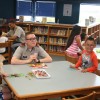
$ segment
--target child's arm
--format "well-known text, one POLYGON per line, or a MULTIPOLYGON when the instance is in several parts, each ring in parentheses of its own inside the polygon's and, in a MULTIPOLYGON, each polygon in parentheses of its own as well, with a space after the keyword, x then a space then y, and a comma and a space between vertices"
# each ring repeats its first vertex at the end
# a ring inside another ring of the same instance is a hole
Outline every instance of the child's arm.
POLYGON ((81 70, 84 70, 80 67, 76 68, 75 65, 70 65, 70 68, 81 70))
POLYGON ((4 76, 8 76, 7 75, 4 71, 2 67, 3 66, 3 62, 5 59, 1 54, 0 57, 0 74, 4 76))
POLYGON ((77 63, 76 62, 75 68, 77 68, 81 66, 82 64, 82 56, 80 56, 77 63))
POLYGON ((98 64, 97 56, 95 54, 93 57, 92 55, 92 59, 91 57, 93 65, 90 67, 86 69, 88 73, 89 72, 95 72, 97 70, 98 64))
POLYGON ((75 68, 73 69, 77 68, 73 65, 70 65, 70 68, 75 68))
POLYGON ((70 68, 79 69, 80 69, 80 67, 82 63, 82 58, 81 55, 77 63, 75 64, 77 65, 70 65, 70 68))
POLYGON ((82 69, 81 72, 86 73, 84 72, 88 72, 87 69, 82 69))
POLYGON ((1 76, 8 76, 7 73, 5 73, 2 67, 3 66, 3 62, 0 62, 0 72, 1 76))

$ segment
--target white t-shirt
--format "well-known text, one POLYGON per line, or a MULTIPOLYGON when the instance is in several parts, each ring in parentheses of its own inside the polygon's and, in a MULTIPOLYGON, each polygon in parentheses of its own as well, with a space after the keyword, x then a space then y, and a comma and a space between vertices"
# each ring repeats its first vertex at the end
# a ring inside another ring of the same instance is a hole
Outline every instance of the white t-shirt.
MULTIPOLYGON (((1 37, 0 38, 0 43, 4 43, 9 40, 8 39, 8 38, 3 36, 1 37)), ((0 48, 0 53, 3 53, 7 50, 5 48, 0 48)))

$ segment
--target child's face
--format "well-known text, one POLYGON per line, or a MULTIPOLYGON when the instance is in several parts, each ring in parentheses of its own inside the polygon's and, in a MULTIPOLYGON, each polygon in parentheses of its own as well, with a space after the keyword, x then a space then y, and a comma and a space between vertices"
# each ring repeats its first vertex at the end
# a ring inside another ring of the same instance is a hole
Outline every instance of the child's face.
POLYGON ((95 45, 94 41, 88 40, 85 42, 85 48, 88 52, 92 52, 96 45, 95 45))

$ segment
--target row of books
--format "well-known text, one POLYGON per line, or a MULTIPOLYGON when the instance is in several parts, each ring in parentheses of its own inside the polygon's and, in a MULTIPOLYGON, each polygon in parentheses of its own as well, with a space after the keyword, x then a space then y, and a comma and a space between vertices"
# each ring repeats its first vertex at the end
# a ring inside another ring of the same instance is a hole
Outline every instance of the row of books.
POLYGON ((40 44, 41 47, 45 49, 43 50, 48 50, 47 47, 47 45, 44 45, 40 44))
MULTIPOLYGON (((50 34, 51 35, 63 36, 67 36, 65 37, 69 36, 69 32, 68 31, 72 32, 70 31, 72 30, 62 29, 51 29, 50 34)), ((48 36, 48 28, 46 27, 42 27, 38 26, 40 27, 33 27, 31 30, 36 34, 47 34, 48 36)), ((28 27, 24 27, 22 28, 26 31, 25 32, 29 31, 29 28, 28 27)))
MULTIPOLYGON (((51 44, 55 44, 66 45, 66 44, 68 40, 69 39, 63 38, 49 38, 49 43, 51 44)), ((47 43, 48 41, 48 40, 47 36, 37 36, 37 39, 39 43, 47 43)))
POLYGON ((57 46, 49 46, 49 51, 54 52, 64 52, 65 51, 65 47, 57 46))
POLYGON ((50 45, 49 47, 49 51, 47 45, 40 44, 46 51, 55 52, 64 52, 65 51, 65 47, 61 46, 54 46, 50 45))
POLYGON ((65 29, 51 29, 51 30, 50 34, 54 35, 65 36, 67 35, 67 30, 65 29))
POLYGON ((28 32, 29 30, 29 28, 27 27, 22 27, 25 32, 28 32))
POLYGON ((56 44, 65 45, 67 43, 68 39, 64 38, 50 38, 49 41, 51 44, 56 44))
POLYGON ((33 26, 32 31, 38 34, 47 34, 48 32, 48 28, 46 27, 34 27, 33 26))
POLYGON ((44 42, 45 44, 48 40, 49 39, 45 36, 37 36, 37 39, 39 43, 44 42))

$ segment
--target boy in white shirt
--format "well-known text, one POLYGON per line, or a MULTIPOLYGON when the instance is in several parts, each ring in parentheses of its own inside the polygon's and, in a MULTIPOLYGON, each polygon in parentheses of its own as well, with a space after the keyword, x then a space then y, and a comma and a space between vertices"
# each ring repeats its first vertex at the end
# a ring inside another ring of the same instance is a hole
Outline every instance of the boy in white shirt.
MULTIPOLYGON (((2 36, 2 31, 0 29, 0 43, 4 43, 9 40, 7 39, 9 38, 2 36)), ((6 48, 0 48, 0 52, 1 54, 5 52, 6 50, 6 48)))

